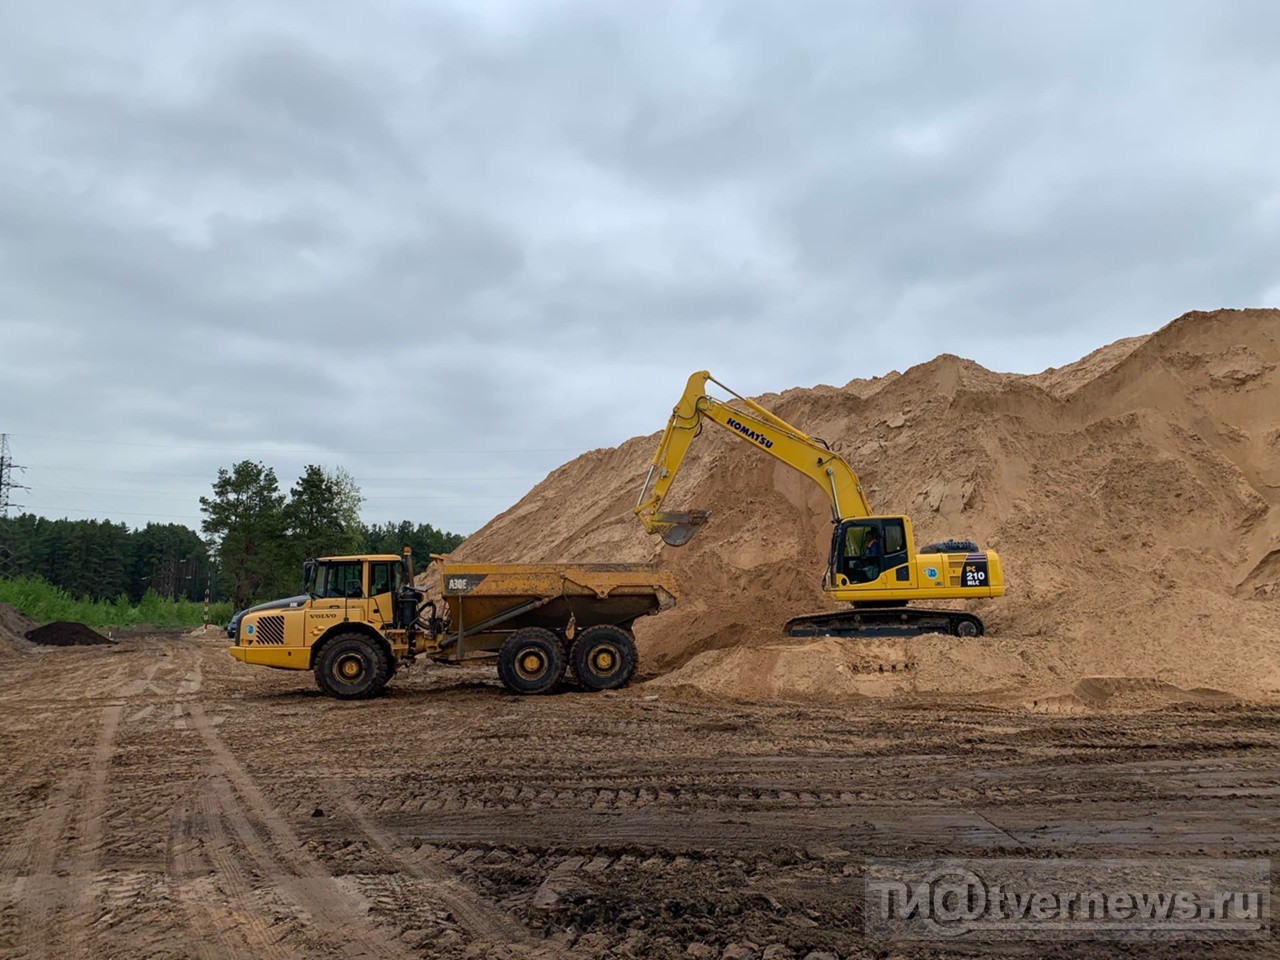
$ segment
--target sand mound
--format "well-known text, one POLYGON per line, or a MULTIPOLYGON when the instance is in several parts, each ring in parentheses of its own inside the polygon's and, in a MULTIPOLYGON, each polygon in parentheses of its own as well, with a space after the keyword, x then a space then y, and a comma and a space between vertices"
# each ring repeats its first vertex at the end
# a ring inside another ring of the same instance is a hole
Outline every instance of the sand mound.
MULTIPOLYGON (((897 375, 766 395, 761 402, 835 445, 858 468, 875 509, 912 515, 919 543, 961 535, 1001 550, 1010 584, 1007 598, 972 605, 990 631, 981 641, 918 642, 910 660, 918 690, 1055 688, 1063 695, 1086 676, 1148 677, 1183 688, 1208 687, 1252 695, 1280 695, 1280 380, 1280 310, 1223 311, 1186 314, 1154 334, 1111 344, 1068 366, 1029 376, 997 374, 962 358, 943 356, 897 375)), ((643 670, 664 672, 686 665, 717 677, 794 660, 779 648, 779 626, 789 615, 831 608, 819 587, 830 537, 826 500, 805 478, 711 426, 693 447, 667 505, 672 509, 707 508, 713 519, 688 546, 675 550, 646 535, 630 512, 657 440, 656 434, 585 454, 555 471, 518 503, 468 539, 455 556, 479 561, 661 561, 675 573, 682 592, 676 609, 638 624, 643 670), (691 663, 699 653, 760 646, 767 652, 725 654, 691 663)), ((808 657, 838 665, 856 653, 808 649, 808 657)), ((808 690, 809 680, 779 682, 778 690, 808 690)), ((673 403, 685 372, 672 372, 673 403)))
POLYGON ((39 625, 16 608, 8 604, 0 603, 0 657, 10 657, 15 655, 17 651, 29 651, 33 645, 25 639, 25 634, 39 625))
POLYGON ((848 641, 831 637, 809 642, 787 642, 757 646, 740 646, 701 652, 679 669, 649 682, 645 688, 688 687, 702 692, 738 700, 840 701, 863 696, 881 696, 916 691, 916 669, 903 642, 891 640, 848 641))
POLYGON ((39 625, 16 608, 8 604, 0 603, 0 639, 10 640, 17 638, 24 637, 27 632, 36 628, 39 625))
POLYGON ((1223 691, 1206 688, 1185 689, 1152 677, 1089 677, 1078 681, 1070 692, 1063 694, 1044 694, 1025 700, 1022 705, 1033 712, 1053 714, 1081 714, 1097 712, 1147 710, 1178 704, 1190 704, 1202 706, 1225 706, 1237 703, 1237 698, 1223 691))
POLYGON ((81 623, 61 621, 56 621, 28 631, 25 635, 26 639, 38 645, 53 646, 84 646, 110 644, 114 642, 81 623))

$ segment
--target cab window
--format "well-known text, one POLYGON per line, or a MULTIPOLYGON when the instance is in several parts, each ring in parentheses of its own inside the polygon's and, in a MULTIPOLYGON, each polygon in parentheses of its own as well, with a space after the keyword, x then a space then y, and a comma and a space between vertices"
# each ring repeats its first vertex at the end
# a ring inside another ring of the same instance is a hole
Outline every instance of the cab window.
POLYGON ((844 554, 846 558, 862 556, 868 538, 869 530, 868 526, 852 524, 846 527, 844 554))
POLYGON ((906 541, 904 524, 902 520, 884 520, 883 525, 885 556, 906 552, 906 541))
POLYGON ((334 563, 322 565, 317 577, 317 596, 323 598, 363 597, 361 563, 357 561, 348 563, 334 563))
POLYGON ((842 564, 844 575, 853 583, 866 583, 878 578, 881 571, 881 560, 884 550, 879 521, 865 521, 848 524, 845 529, 842 564))
POLYGON ((369 595, 373 597, 392 592, 395 588, 400 564, 388 562, 375 562, 370 565, 370 578, 369 595))

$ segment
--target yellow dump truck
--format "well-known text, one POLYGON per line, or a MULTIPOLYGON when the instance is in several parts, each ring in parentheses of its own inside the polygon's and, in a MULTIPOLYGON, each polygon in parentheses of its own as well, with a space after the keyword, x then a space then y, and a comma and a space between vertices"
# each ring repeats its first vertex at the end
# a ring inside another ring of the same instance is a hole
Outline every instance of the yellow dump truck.
POLYGON ((308 560, 304 565, 304 594, 250 608, 240 616, 230 653, 241 662, 285 669, 312 670, 322 692, 343 699, 367 698, 382 689, 400 667, 422 656, 450 662, 496 658, 499 676, 506 688, 521 694, 545 693, 557 687, 570 671, 580 687, 594 691, 619 688, 629 682, 638 664, 632 626, 636 619, 674 606, 676 591, 670 576, 647 564, 488 564, 451 562, 447 556, 435 556, 437 581, 434 590, 415 587, 409 551, 402 555, 335 556, 308 560))

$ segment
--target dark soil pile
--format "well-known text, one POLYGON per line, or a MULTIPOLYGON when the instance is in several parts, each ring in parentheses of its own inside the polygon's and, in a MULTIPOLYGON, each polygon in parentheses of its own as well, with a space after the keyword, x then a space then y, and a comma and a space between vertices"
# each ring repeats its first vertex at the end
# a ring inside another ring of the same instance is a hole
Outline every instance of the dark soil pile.
POLYGON ((109 644, 114 642, 81 623, 60 621, 51 623, 28 631, 24 636, 35 644, 54 646, 83 646, 109 644))

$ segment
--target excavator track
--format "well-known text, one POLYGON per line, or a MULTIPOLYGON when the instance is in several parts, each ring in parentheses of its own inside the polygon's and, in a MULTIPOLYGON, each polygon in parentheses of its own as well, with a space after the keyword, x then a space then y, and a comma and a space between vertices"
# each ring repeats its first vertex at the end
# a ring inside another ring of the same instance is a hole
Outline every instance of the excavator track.
POLYGON ((922 609, 899 606, 895 607, 860 607, 845 611, 799 616, 787 621, 784 628, 787 635, 795 637, 833 636, 838 637, 890 637, 913 636, 934 633, 966 638, 982 636, 985 631, 982 621, 974 615, 960 611, 922 609))

